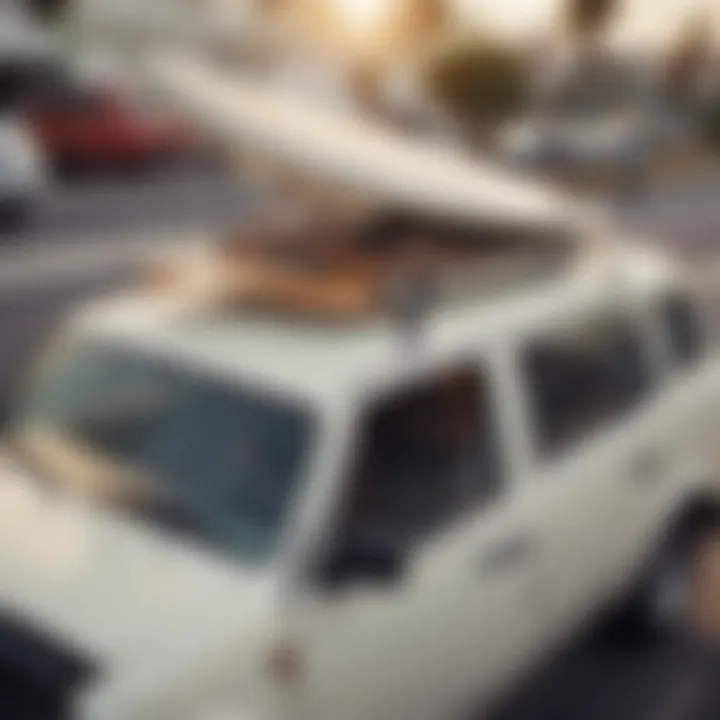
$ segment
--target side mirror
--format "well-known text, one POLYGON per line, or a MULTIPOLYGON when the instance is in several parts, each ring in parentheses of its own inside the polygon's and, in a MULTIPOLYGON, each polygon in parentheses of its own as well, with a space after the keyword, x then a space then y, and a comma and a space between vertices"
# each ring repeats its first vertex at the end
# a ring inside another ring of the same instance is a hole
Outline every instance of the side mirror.
POLYGON ((325 587, 332 588, 356 582, 368 581, 374 584, 389 584, 400 578, 405 566, 404 558, 396 543, 362 534, 354 534, 343 539, 325 561, 319 574, 321 584, 325 587))

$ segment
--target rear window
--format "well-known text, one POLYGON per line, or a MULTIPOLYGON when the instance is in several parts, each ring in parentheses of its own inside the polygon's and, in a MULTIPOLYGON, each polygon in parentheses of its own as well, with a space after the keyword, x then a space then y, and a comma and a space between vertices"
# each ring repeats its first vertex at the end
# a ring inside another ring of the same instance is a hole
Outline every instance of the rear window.
POLYGON ((675 296, 665 300, 661 305, 660 311, 661 321, 670 352, 672 364, 676 366, 683 366, 691 363, 702 356, 706 343, 702 320, 698 311, 694 304, 687 297, 675 296))
POLYGON ((608 320, 578 332, 538 339, 527 347, 523 357, 523 368, 527 380, 538 451, 545 454, 568 449, 588 435, 616 422, 634 409, 651 387, 651 375, 644 346, 639 333, 629 322, 608 320))

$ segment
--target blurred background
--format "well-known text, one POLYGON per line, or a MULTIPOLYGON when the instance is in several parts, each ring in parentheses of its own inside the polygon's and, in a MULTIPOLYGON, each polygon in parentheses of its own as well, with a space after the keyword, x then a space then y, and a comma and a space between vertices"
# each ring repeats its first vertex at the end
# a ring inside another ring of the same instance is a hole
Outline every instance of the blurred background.
MULTIPOLYGON (((234 232, 274 198, 236 148, 225 146, 204 127, 194 126, 152 83, 145 70, 152 55, 168 49, 190 54, 337 112, 363 116, 453 153, 504 166, 562 188, 612 214, 626 231, 648 235, 690 265, 706 295, 714 331, 720 327, 716 288, 720 283, 720 0, 122 0, 0 0, 0 408, 4 411, 29 359, 55 325, 76 303, 129 281, 144 266, 169 250, 234 232)), ((586 638, 508 709, 506 718, 664 718, 720 718, 720 662, 701 648, 661 646, 638 654, 594 637, 586 638)))

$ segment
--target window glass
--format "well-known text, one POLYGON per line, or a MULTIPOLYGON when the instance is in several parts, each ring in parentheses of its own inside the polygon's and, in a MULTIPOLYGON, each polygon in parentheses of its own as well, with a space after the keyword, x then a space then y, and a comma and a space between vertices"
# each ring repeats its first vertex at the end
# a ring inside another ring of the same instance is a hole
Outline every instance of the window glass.
POLYGON ((252 562, 262 561, 274 552, 313 437, 313 419, 308 410, 267 392, 218 381, 166 361, 106 345, 81 343, 63 348, 50 362, 24 404, 16 425, 17 442, 46 470, 46 478, 68 492, 81 494, 86 501, 110 506, 153 525, 178 532, 252 562), (94 482, 77 483, 78 462, 94 482), (70 455, 76 460, 68 465, 64 459, 70 455))
POLYGON ((499 490, 500 479, 498 446, 487 384, 475 370, 463 370, 385 400, 368 413, 363 428, 359 455, 353 474, 348 531, 365 536, 377 535, 396 544, 405 544, 429 532, 466 508, 479 506, 493 498, 499 490))
POLYGON ((629 322, 607 322, 575 334, 538 340, 528 347, 523 358, 524 371, 527 377, 537 442, 543 451, 554 451, 565 447, 616 419, 632 409, 648 389, 650 376, 646 355, 639 333, 629 322))
POLYGON ((701 320, 693 304, 687 299, 680 297, 673 297, 665 301, 661 307, 661 319, 667 339, 669 343, 672 360, 676 365, 682 365, 692 361, 701 355, 704 347, 704 335, 701 320))

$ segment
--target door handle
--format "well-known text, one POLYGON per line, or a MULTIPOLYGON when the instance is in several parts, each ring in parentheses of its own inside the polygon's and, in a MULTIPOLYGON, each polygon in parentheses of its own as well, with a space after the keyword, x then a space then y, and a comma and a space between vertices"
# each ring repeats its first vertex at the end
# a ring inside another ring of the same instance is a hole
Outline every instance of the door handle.
POLYGON ((493 543, 479 555, 479 570, 483 575, 492 576, 504 574, 525 565, 532 559, 536 549, 536 539, 531 533, 520 533, 503 538, 493 543))

